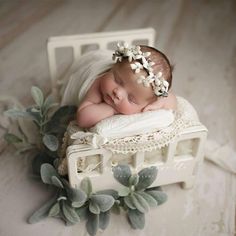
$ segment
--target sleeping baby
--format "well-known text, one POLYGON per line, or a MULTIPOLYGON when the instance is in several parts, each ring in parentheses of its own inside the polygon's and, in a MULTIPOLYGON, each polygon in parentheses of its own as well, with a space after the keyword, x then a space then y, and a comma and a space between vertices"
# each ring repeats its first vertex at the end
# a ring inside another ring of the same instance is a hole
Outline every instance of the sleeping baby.
POLYGON ((172 74, 171 66, 166 56, 161 52, 154 48, 147 46, 136 46, 130 47, 125 43, 122 45, 118 44, 117 49, 113 55, 113 59, 115 62, 110 69, 99 75, 94 81, 84 97, 77 110, 77 121, 80 128, 89 128, 95 125, 100 121, 116 114, 120 114, 129 115, 142 112, 161 109, 176 110, 177 102, 176 97, 171 90, 172 74))

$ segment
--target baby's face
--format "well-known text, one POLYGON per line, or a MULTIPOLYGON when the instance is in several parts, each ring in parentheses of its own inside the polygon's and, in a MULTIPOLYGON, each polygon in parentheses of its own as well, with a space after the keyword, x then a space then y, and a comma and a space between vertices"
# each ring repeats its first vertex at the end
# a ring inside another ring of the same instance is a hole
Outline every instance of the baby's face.
POLYGON ((135 74, 131 69, 129 63, 116 63, 110 71, 103 74, 100 78, 101 82, 100 83, 100 89, 104 102, 113 107, 118 113, 125 114, 132 114, 141 112, 145 107, 156 99, 156 98, 151 87, 145 87, 141 84, 138 84, 136 80, 145 71, 135 74))

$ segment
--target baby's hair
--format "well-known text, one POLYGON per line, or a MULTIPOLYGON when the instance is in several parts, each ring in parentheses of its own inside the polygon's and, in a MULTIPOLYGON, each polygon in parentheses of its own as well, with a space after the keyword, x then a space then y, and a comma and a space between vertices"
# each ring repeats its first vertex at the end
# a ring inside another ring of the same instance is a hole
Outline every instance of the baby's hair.
POLYGON ((155 48, 149 46, 141 45, 140 45, 142 53, 143 52, 149 52, 152 54, 148 57, 156 64, 151 67, 154 69, 154 73, 157 74, 158 72, 162 72, 164 78, 169 84, 169 88, 171 88, 172 82, 172 74, 173 68, 170 63, 169 60, 165 54, 155 48))

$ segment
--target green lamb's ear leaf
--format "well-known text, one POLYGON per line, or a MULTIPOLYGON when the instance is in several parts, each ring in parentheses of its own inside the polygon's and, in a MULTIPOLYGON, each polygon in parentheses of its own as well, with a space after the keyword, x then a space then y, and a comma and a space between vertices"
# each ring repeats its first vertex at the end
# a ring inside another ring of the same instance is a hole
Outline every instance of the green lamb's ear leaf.
POLYGON ((41 174, 41 178, 44 183, 48 184, 52 184, 52 176, 58 176, 58 174, 54 167, 50 164, 46 163, 44 164, 43 165, 42 163, 40 172, 41 174))
POLYGON ((87 196, 85 192, 80 189, 78 189, 67 187, 66 189, 68 197, 72 203, 72 206, 77 208, 82 206, 86 201, 87 200, 87 196))
POLYGON ((130 200, 131 198, 131 201, 136 208, 141 212, 144 213, 148 211, 149 210, 149 206, 145 199, 140 195, 134 192, 134 193, 129 196, 131 196, 130 200))
POLYGON ((64 187, 62 183, 58 177, 56 176, 52 176, 51 179, 51 183, 57 187, 61 188, 65 188, 64 187))
POLYGON ((132 228, 137 229, 143 229, 145 225, 145 215, 137 210, 133 210, 129 209, 128 212, 128 218, 130 223, 132 227, 132 228))
POLYGON ((125 203, 128 207, 129 208, 135 210, 133 209, 137 209, 137 208, 134 204, 131 198, 131 195, 126 196, 124 197, 124 201, 125 203))
POLYGON ((100 194, 111 195, 114 199, 118 199, 119 197, 119 195, 117 191, 112 189, 109 189, 105 190, 101 190, 96 192, 96 194, 100 194))
POLYGON ((108 195, 92 195, 91 197, 91 201, 97 204, 99 208, 101 211, 102 212, 108 211, 113 205, 115 200, 114 199, 112 196, 108 195))
POLYGON ((51 133, 57 134, 64 133, 70 121, 75 119, 75 115, 77 110, 77 106, 62 106, 54 113, 50 120, 46 125, 46 132, 51 133))
POLYGON ((150 191, 146 191, 146 193, 152 196, 156 200, 158 205, 160 205, 167 201, 168 198, 166 193, 165 193, 161 191, 158 191, 152 190, 150 191))
POLYGON ((4 136, 4 138, 7 142, 11 144, 14 143, 19 143, 23 141, 22 139, 11 133, 6 133, 4 136))
POLYGON ((130 176, 129 180, 129 184, 130 186, 135 185, 137 185, 139 181, 139 175, 138 174, 134 174, 130 176))
POLYGON ((116 214, 116 215, 120 214, 120 207, 118 202, 116 200, 115 202, 111 209, 112 213, 116 214))
POLYGON ((99 216, 99 228, 103 230, 105 230, 107 227, 109 223, 110 217, 110 211, 105 211, 107 212, 101 212, 99 216))
POLYGON ((26 109, 26 111, 29 115, 30 117, 31 115, 31 119, 33 119, 38 125, 42 122, 42 118, 39 110, 36 110, 35 107, 30 107, 26 109))
POLYGON ((92 185, 91 181, 88 177, 84 177, 86 178, 82 179, 81 184, 81 189, 88 195, 86 196, 90 196, 90 195, 92 192, 92 185))
POLYGON ((119 192, 119 196, 124 197, 129 195, 130 193, 130 189, 126 187, 124 187, 120 189, 119 192))
POLYGON ((143 169, 138 173, 139 177, 139 181, 137 185, 135 186, 136 190, 141 190, 146 188, 152 184, 156 178, 157 176, 157 168, 155 167, 148 167, 150 168, 145 168, 143 169))
POLYGON ((46 114, 49 109, 53 107, 59 105, 57 103, 53 103, 53 99, 52 95, 49 95, 45 100, 45 101, 42 108, 43 109, 43 113, 46 114))
POLYGON ((93 201, 90 201, 89 206, 89 211, 94 214, 100 214, 100 209, 97 203, 93 201))
POLYGON ((79 208, 75 208, 76 213, 77 213, 81 220, 82 222, 82 220, 86 220, 88 217, 89 210, 88 209, 88 205, 86 204, 87 205, 83 205, 83 206, 79 208))
POLYGON ((149 205, 150 207, 154 207, 158 205, 156 200, 151 195, 146 193, 147 192, 139 191, 141 192, 136 192, 143 197, 149 205))
POLYGON ((44 97, 42 92, 38 87, 34 86, 31 88, 31 94, 35 102, 38 106, 42 106, 44 101, 44 97))
POLYGON ((118 165, 112 168, 112 169, 114 177, 117 181, 123 185, 127 186, 128 188, 129 186, 129 179, 131 175, 131 171, 128 165, 118 165))
POLYGON ((56 151, 58 149, 59 145, 59 143, 57 137, 53 135, 52 135, 47 134, 43 136, 43 142, 48 149, 52 151, 56 151))
POLYGON ((16 109, 10 109, 6 111, 5 110, 4 115, 14 118, 24 118, 33 119, 32 115, 29 113, 25 111, 23 111, 16 109))
POLYGON ((54 217, 59 215, 60 211, 60 207, 58 202, 56 202, 51 208, 48 214, 49 217, 54 217))
POLYGON ((99 215, 91 213, 89 213, 88 218, 86 225, 87 232, 88 232, 90 236, 95 236, 99 227, 99 215))
POLYGON ((80 219, 78 215, 75 210, 75 209, 68 205, 66 201, 62 201, 62 210, 64 215, 67 220, 73 224, 74 224, 80 221, 80 219))
POLYGON ((54 196, 54 197, 47 202, 39 209, 29 217, 28 222, 28 223, 32 224, 36 223, 45 218, 48 216, 48 213, 50 209, 55 203, 57 200, 57 195, 54 196))

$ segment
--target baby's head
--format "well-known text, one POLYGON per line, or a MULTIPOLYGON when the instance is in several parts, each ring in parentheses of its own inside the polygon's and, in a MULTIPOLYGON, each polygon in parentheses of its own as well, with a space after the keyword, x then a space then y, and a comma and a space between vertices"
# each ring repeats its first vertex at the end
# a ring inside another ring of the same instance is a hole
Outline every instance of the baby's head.
POLYGON ((138 53, 146 57, 137 59, 137 55, 136 58, 129 58, 120 54, 117 50, 114 55, 119 58, 109 71, 101 76, 101 80, 100 87, 103 98, 105 102, 113 107, 118 113, 125 114, 132 114, 142 112, 145 107, 158 99, 158 96, 168 96, 168 89, 170 89, 172 78, 171 67, 168 59, 164 54, 154 48, 146 46, 142 46, 134 48, 140 51, 138 53))

